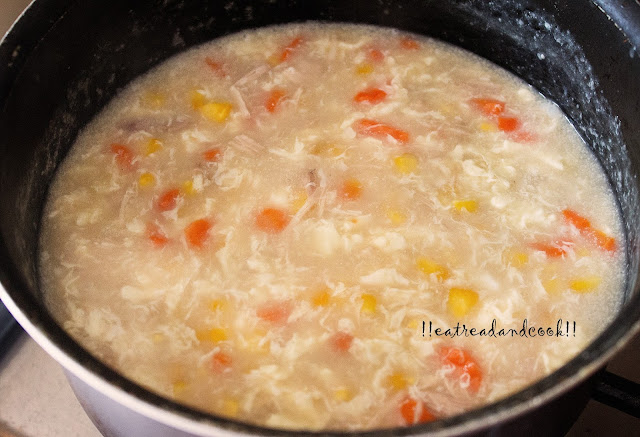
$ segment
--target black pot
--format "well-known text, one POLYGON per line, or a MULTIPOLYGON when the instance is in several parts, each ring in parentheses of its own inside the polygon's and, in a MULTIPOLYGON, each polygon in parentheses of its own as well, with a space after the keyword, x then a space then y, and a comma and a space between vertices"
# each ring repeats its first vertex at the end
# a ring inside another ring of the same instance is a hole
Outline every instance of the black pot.
POLYGON ((623 217, 626 245, 626 280, 623 305, 613 322, 578 356, 546 378, 508 398, 469 413, 420 426, 356 434, 369 435, 410 435, 432 433, 438 435, 502 434, 551 435, 565 432, 588 400, 591 377, 640 327, 640 298, 638 283, 640 211, 638 178, 640 166, 640 53, 640 5, 630 0, 422 0, 380 1, 330 0, 231 0, 227 2, 196 0, 114 0, 110 1, 36 0, 0 44, 0 263, 1 298, 28 333, 68 370, 79 397, 98 426, 107 435, 303 435, 270 430, 201 413, 153 394, 101 364, 63 331, 43 306, 38 277, 38 236, 43 205, 53 174, 81 129, 126 83, 176 52, 219 36, 248 28, 295 21, 316 20, 368 23, 398 28, 439 38, 474 52, 515 73, 559 105, 594 152, 608 176, 623 217))

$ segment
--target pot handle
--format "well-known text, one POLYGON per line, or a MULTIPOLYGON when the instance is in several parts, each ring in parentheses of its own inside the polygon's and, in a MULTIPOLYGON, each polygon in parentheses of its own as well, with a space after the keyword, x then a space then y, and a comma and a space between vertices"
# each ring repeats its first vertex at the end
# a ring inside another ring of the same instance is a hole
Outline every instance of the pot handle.
POLYGON ((607 371, 603 371, 597 379, 592 396, 596 401, 638 418, 640 418, 640 384, 634 382, 622 377, 607 371))

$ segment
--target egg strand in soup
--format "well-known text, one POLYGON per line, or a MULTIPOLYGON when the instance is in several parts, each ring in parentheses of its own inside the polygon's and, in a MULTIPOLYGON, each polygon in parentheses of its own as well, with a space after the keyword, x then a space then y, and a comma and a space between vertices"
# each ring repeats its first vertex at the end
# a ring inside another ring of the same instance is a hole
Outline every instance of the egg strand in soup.
POLYGON ((620 303, 622 240, 617 208, 600 167, 559 110, 519 80, 475 56, 439 42, 387 29, 349 25, 305 24, 250 31, 220 39, 177 56, 131 84, 80 135, 54 181, 43 220, 41 275, 49 307, 66 330, 94 355, 133 380, 158 393, 204 411, 270 427, 293 429, 369 429, 410 425, 458 414, 507 396, 557 369, 584 348, 611 318, 620 303), (471 328, 487 333, 492 324, 505 335, 468 335, 471 328), (445 331, 459 324, 468 331, 445 331))

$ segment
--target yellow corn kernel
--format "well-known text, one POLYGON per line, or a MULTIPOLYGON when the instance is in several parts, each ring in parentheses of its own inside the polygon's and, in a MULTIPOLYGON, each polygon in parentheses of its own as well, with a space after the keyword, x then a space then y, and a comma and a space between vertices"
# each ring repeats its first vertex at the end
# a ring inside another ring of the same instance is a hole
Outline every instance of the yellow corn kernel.
POLYGON ((477 304, 479 296, 475 291, 467 289, 457 288, 450 288, 447 305, 450 312, 456 317, 462 317, 469 313, 470 310, 477 304))
POLYGON ((418 160, 416 156, 412 154, 406 153, 393 158, 393 160, 396 171, 401 174, 410 174, 414 172, 417 168, 418 164, 418 160))
POLYGON ((482 122, 480 125, 480 130, 487 132, 495 132, 498 130, 496 126, 493 124, 486 122, 482 122))
POLYGON ((407 377, 403 372, 397 372, 389 376, 388 381, 389 386, 396 390, 403 390, 407 388, 407 387, 415 382, 414 378, 407 377))
POLYGON ((206 96, 199 91, 197 90, 192 90, 190 96, 191 100, 191 104, 194 109, 199 109, 203 107, 206 103, 206 96))
POLYGON ((459 211, 465 210, 468 212, 473 213, 477 211, 478 206, 477 201, 473 200, 458 200, 453 202, 453 205, 455 209, 459 211))
POLYGON ((147 144, 145 150, 145 154, 148 156, 162 149, 163 148, 162 143, 159 139, 153 138, 147 142, 147 144))
POLYGON ((306 190, 299 190, 295 195, 295 196, 291 203, 291 207, 294 213, 298 212, 305 204, 308 200, 308 196, 306 190))
POLYGON ((320 291, 319 291, 312 296, 312 301, 313 305, 317 307, 323 306, 328 306, 330 299, 330 294, 329 289, 324 289, 320 291))
POLYGON ((353 397, 352 393, 351 392, 348 388, 340 388, 334 391, 334 399, 344 402, 350 401, 353 397))
POLYGON ((212 102, 203 105, 200 109, 200 112, 208 119, 220 123, 224 122, 228 117, 233 107, 230 103, 224 102, 212 102))
POLYGON ((557 279, 549 279, 551 280, 543 281, 542 283, 543 287, 548 294, 555 294, 559 292, 560 290, 560 281, 557 279))
POLYGON ((155 333, 154 335, 153 333, 152 339, 153 343, 158 344, 164 341, 165 340, 165 336, 163 334, 159 333, 155 333))
POLYGON ((274 67, 280 64, 281 63, 280 56, 273 54, 267 58, 267 62, 270 66, 274 67))
POLYGON ((223 300, 213 300, 209 302, 209 309, 212 311, 222 310, 226 308, 226 302, 223 300))
POLYGON ((356 67, 356 73, 363 76, 371 74, 374 70, 373 66, 371 64, 366 63, 362 64, 361 64, 356 67))
POLYGON ((455 111, 455 109, 453 105, 449 104, 444 104, 440 106, 439 111, 445 115, 452 115, 455 111))
POLYGON ((368 294, 365 293, 361 295, 361 299, 363 300, 363 303, 361 307, 361 311, 367 313, 375 313, 377 304, 377 300, 375 296, 368 294))
POLYGON ((591 251, 589 249, 582 247, 583 248, 578 248, 575 252, 578 257, 586 257, 591 255, 591 251))
POLYGON ((144 95, 143 100, 144 104, 154 109, 158 109, 163 107, 166 102, 166 97, 164 94, 157 92, 149 92, 144 95))
POLYGON ((430 275, 435 273, 437 278, 440 280, 447 280, 450 276, 449 270, 446 267, 436 263, 424 257, 419 257, 416 262, 416 266, 426 275, 430 275))
POLYGON ((254 353, 259 353, 263 354, 268 352, 270 348, 270 342, 266 341, 262 342, 267 333, 265 330, 260 329, 256 329, 251 336, 247 337, 247 349, 254 353))
POLYGON ((419 325, 419 324, 418 320, 414 319, 412 319, 406 324, 407 328, 414 330, 414 329, 418 329, 419 325))
POLYGON ((407 216, 403 213, 395 209, 388 209, 386 214, 388 219, 390 220, 393 225, 399 225, 404 224, 407 220, 407 216))
POLYGON ((515 267, 521 267, 525 265, 528 261, 528 256, 526 253, 520 252, 513 252, 508 255, 508 263, 515 267))
POLYGON ((177 381, 172 384, 173 395, 177 397, 181 395, 186 391, 187 387, 187 383, 183 381, 177 381))
POLYGON ((239 404, 236 400, 230 399, 226 399, 223 401, 221 413, 225 416, 230 417, 236 417, 239 411, 239 404))
POLYGON ((322 157, 326 157, 330 158, 332 157, 336 157, 344 153, 343 149, 338 147, 333 143, 324 141, 320 141, 313 146, 311 150, 311 154, 322 157))
POLYGON ((203 331, 198 331, 195 336, 201 341, 205 341, 218 342, 227 340, 227 333, 225 329, 221 328, 214 328, 209 330, 203 331))
POLYGON ((572 280, 570 284, 570 288, 574 291, 580 293, 585 293, 590 292, 597 288, 601 282, 601 278, 597 276, 591 276, 582 278, 572 280))
POLYGON ((144 188, 145 187, 149 187, 154 185, 155 183, 155 178, 153 174, 151 173, 145 172, 147 173, 142 173, 139 177, 139 186, 144 188))
POLYGON ((193 182, 192 180, 188 180, 188 181, 183 182, 182 187, 184 193, 188 195, 192 195, 196 194, 196 191, 193 186, 193 182))

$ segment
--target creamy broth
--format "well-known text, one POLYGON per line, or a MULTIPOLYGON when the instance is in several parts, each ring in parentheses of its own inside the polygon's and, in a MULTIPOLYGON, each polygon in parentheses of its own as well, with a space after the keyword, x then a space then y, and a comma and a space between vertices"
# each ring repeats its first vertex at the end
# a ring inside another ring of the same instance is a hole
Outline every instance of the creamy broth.
POLYGON ((505 397, 557 369, 584 348, 611 319, 621 299, 623 242, 616 204, 601 169, 557 107, 516 78, 481 59, 442 43, 386 29, 343 25, 307 24, 251 31, 223 38, 175 57, 128 86, 80 135, 53 182, 43 221, 41 275, 48 305, 66 330, 96 356, 131 379, 159 393, 205 411, 277 428, 366 429, 408 425, 454 415, 505 397), (459 323, 478 330, 490 328, 495 318, 498 330, 530 326, 553 330, 553 335, 529 337, 456 336, 435 335, 459 323))

